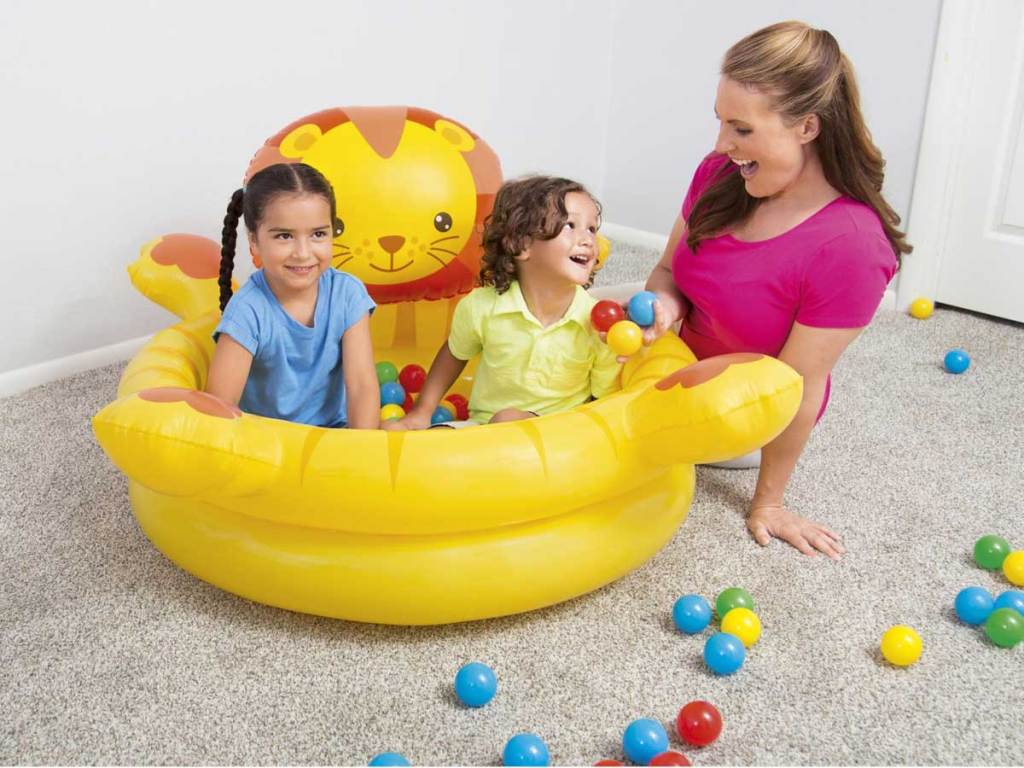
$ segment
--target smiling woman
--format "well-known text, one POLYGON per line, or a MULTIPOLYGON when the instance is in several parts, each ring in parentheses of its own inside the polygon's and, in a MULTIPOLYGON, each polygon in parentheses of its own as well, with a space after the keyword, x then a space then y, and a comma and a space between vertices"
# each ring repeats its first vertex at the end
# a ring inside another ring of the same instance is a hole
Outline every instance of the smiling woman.
POLYGON ((646 284, 657 296, 655 325, 644 334, 647 344, 679 321, 680 335, 701 359, 725 353, 756 352, 777 357, 803 375, 805 384, 800 412, 788 428, 761 451, 759 476, 747 523, 757 543, 765 544, 775 535, 807 554, 821 552, 836 558, 845 550, 834 533, 785 509, 783 495, 798 459, 829 399, 830 371, 844 351, 870 321, 903 254, 912 250, 897 227, 900 219, 881 195, 884 162, 863 120, 853 68, 831 33, 796 22, 784 22, 760 30, 737 42, 724 56, 714 110, 721 124, 714 149, 696 171, 662 257, 646 284))

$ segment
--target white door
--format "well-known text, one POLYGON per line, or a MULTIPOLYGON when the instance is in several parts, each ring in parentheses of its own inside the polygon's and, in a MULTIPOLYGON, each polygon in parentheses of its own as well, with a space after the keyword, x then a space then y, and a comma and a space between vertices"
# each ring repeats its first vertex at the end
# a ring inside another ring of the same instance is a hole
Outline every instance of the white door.
POLYGON ((906 307, 916 296, 1024 323, 1024 0, 945 0, 942 11, 926 117, 908 227, 908 238, 916 250, 905 258, 896 296, 899 306, 906 307))

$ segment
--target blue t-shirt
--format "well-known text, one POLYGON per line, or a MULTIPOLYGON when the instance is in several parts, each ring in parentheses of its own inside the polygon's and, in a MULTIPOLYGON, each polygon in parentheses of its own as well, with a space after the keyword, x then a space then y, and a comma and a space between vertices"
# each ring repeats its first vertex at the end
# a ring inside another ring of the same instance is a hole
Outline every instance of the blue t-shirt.
POLYGON ((347 401, 344 381, 341 339, 346 330, 372 311, 375 305, 362 282, 351 275, 329 268, 320 276, 313 327, 306 327, 287 314, 268 286, 262 270, 254 272, 244 286, 231 298, 213 335, 216 340, 220 333, 226 333, 253 355, 253 362, 239 405, 243 411, 268 417, 317 426, 338 427, 347 423, 347 401))

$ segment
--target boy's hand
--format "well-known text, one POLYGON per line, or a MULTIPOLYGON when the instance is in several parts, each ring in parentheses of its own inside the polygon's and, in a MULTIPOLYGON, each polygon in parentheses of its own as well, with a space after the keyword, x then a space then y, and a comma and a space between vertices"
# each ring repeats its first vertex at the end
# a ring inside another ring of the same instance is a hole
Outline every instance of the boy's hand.
MULTIPOLYGON (((676 320, 672 319, 662 303, 656 299, 652 304, 655 316, 654 321, 651 326, 643 329, 643 346, 648 346, 670 329, 676 320)), ((624 314, 628 320, 628 302, 621 304, 624 314)), ((616 358, 619 363, 625 363, 630 357, 620 355, 616 358)), ((602 342, 607 344, 607 333, 602 331, 599 335, 602 342)))
POLYGON ((846 551, 837 535, 825 527, 797 515, 780 505, 759 505, 752 508, 747 518, 747 526, 756 542, 765 547, 773 537, 782 539, 806 555, 815 556, 819 551, 837 561, 846 551))

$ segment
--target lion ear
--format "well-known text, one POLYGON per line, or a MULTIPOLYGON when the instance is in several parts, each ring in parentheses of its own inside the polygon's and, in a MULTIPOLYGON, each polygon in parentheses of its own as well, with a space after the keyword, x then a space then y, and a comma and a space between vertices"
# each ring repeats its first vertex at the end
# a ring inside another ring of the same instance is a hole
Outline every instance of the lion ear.
POLYGON ((476 143, 472 136, 463 128, 452 122, 442 119, 438 119, 434 126, 434 130, 443 138, 459 151, 465 153, 473 150, 476 143))
POLYGON ((321 128, 314 124, 304 124, 294 129, 286 135, 280 144, 280 151, 283 156, 291 158, 300 158, 309 152, 322 136, 321 128))

